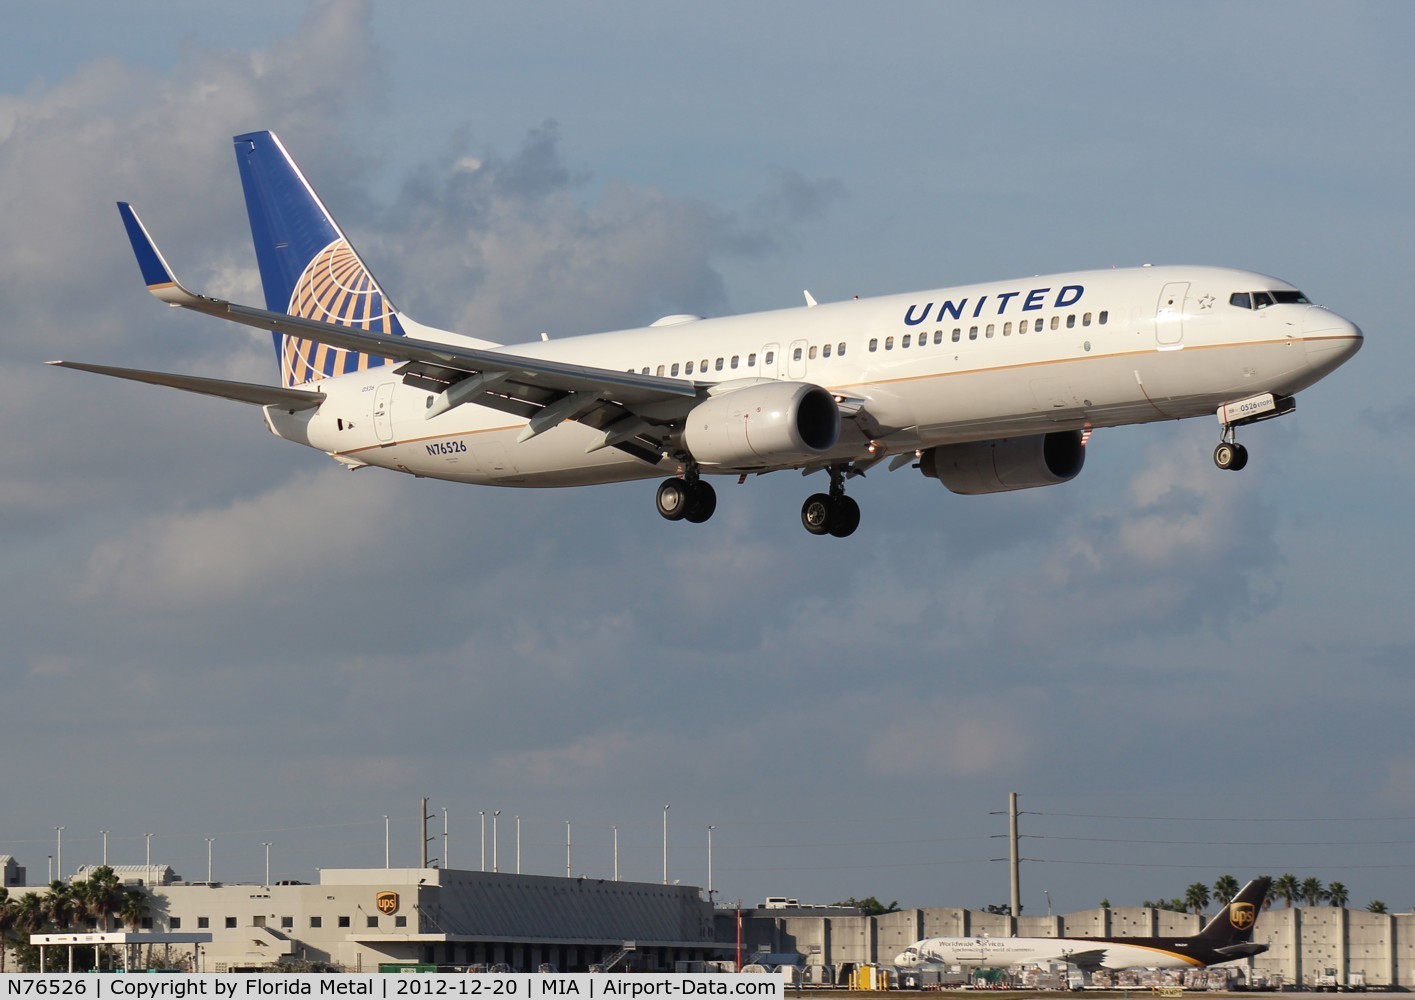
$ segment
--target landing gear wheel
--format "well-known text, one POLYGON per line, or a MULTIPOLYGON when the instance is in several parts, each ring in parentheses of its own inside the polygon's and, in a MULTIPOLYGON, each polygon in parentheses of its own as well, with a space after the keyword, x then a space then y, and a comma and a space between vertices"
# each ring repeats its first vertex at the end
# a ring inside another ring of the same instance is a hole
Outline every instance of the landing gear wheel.
POLYGON ((717 502, 716 493, 712 486, 707 482, 700 480, 689 485, 689 497, 684 518, 691 523, 702 523, 708 520, 714 513, 717 502))
POLYGON ((1239 471, 1247 465, 1248 455, 1246 448, 1238 443, 1225 441, 1216 446, 1213 457, 1216 466, 1220 469, 1230 471, 1239 471))
POLYGON ((817 494, 810 495, 801 508, 801 521, 807 531, 815 535, 823 535, 829 532, 832 519, 832 498, 826 494, 817 494))
POLYGON ((852 498, 843 495, 832 498, 832 509, 830 513, 828 531, 832 536, 840 538, 848 537, 854 532, 860 523, 861 513, 858 505, 852 498))
POLYGON ((692 494, 689 483, 682 478, 672 478, 663 481, 658 488, 656 498, 656 506, 659 514, 668 521, 677 521, 683 519, 689 514, 692 494))

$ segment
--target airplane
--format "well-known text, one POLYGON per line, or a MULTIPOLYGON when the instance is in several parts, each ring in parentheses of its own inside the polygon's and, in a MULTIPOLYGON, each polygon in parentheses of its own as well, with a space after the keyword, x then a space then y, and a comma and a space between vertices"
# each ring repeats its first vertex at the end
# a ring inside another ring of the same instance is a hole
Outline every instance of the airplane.
POLYGON ((958 495, 979 495, 1065 483, 1082 471, 1089 434, 1097 428, 1215 415, 1221 427, 1213 461, 1222 470, 1241 470, 1249 457, 1237 429, 1294 411, 1296 394, 1332 372, 1360 349, 1364 335, 1354 323, 1311 301, 1292 284, 1251 271, 1209 266, 1162 266, 1084 271, 825 303, 805 292, 805 306, 729 317, 665 316, 647 327, 505 344, 421 325, 395 307, 275 134, 264 130, 233 138, 265 300, 264 310, 191 292, 178 281, 130 203, 117 204, 148 290, 167 304, 272 332, 280 379, 276 386, 67 361, 51 364, 260 405, 267 428, 277 437, 318 449, 350 469, 377 467, 429 478, 508 487, 567 487, 657 478, 656 511, 669 521, 705 522, 717 507, 710 476, 748 477, 783 470, 827 474, 828 486, 805 500, 800 519, 811 534, 847 537, 858 527, 861 510, 844 485, 884 462, 890 472, 910 465, 958 495))
POLYGON ((1267 952, 1269 945, 1252 942, 1256 920, 1263 906, 1272 879, 1263 876, 1249 882, 1195 935, 1184 937, 1107 937, 1085 938, 1011 937, 934 937, 915 942, 894 958, 895 966, 907 970, 929 965, 956 966, 967 968, 1003 968, 1061 960, 1091 973, 1098 969, 1206 967, 1267 952))

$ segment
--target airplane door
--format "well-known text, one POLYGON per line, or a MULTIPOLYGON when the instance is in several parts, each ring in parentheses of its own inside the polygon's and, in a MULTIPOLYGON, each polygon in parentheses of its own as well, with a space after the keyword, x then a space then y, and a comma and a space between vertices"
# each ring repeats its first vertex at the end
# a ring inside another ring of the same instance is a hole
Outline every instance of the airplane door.
POLYGON ((806 376, 808 344, 806 340, 792 341, 787 357, 788 375, 789 379, 798 380, 802 379, 806 376))
POLYGON ((1189 282, 1172 282, 1164 285, 1157 305, 1155 330, 1157 344, 1160 348, 1182 346, 1184 305, 1189 286, 1189 282))
POLYGON ((772 343, 764 346, 761 353, 761 362, 759 370, 760 377, 778 379, 782 377, 782 370, 783 362, 779 344, 772 343))
POLYGON ((392 399, 397 383, 391 382, 380 384, 376 392, 373 410, 373 419, 375 431, 378 441, 386 443, 391 442, 393 437, 391 410, 392 399))

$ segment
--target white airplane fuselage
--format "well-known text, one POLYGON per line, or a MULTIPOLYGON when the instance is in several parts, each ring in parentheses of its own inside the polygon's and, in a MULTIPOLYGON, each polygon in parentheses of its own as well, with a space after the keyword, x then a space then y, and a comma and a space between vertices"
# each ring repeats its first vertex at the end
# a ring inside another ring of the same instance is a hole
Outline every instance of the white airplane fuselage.
MULTIPOLYGON (((1221 404, 1263 393, 1289 397, 1332 371, 1359 349, 1362 334, 1354 324, 1323 307, 1293 300, 1250 309, 1233 304, 1230 296, 1263 290, 1297 292, 1290 284, 1255 272, 1204 266, 1164 266, 1051 275, 713 319, 675 318, 650 327, 496 347, 517 356, 721 384, 727 390, 761 379, 819 384, 848 405, 857 402, 868 421, 842 420, 838 443, 823 459, 845 463, 958 443, 1212 415, 1221 404)), ((426 419, 435 394, 403 383, 395 363, 307 384, 329 397, 318 409, 265 408, 268 426, 278 436, 317 448, 351 467, 374 466, 457 482, 526 487, 560 487, 660 477, 665 471, 610 447, 588 452, 597 432, 572 420, 520 443, 525 420, 470 403, 426 419)), ((764 471, 702 464, 704 475, 764 471)), ((450 337, 415 326, 409 334, 450 337)))
POLYGON ((1175 951, 1154 947, 1108 943, 1092 939, 1039 938, 935 938, 922 941, 894 959, 899 968, 914 968, 931 965, 966 968, 999 968, 1067 961, 1071 955, 1096 952, 1103 945, 1105 955, 1095 963, 1096 967, 1117 970, 1131 968, 1151 968, 1158 969, 1199 967, 1207 963, 1175 951))

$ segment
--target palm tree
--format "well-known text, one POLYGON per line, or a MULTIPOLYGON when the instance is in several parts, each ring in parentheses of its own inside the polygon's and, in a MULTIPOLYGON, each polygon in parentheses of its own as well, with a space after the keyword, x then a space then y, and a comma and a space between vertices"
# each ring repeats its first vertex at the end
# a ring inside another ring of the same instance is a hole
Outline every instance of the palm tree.
MULTIPOLYGON (((40 931, 45 925, 47 917, 43 898, 34 892, 26 892, 14 906, 14 931, 28 944, 28 935, 40 931)), ((26 970, 30 971, 44 971, 42 970, 26 970)))
POLYGON ((1295 875, 1291 873, 1285 873, 1273 882, 1270 892, 1273 897, 1283 899, 1287 908, 1291 908, 1293 901, 1301 897, 1301 884, 1295 875))
POLYGON ((1387 913, 1387 905, 1382 900, 1372 900, 1367 904, 1366 911, 1373 913, 1382 914, 1387 913))
POLYGON ((1299 894, 1302 899, 1307 902, 1309 906, 1316 906, 1326 898, 1327 892, 1320 879, 1313 876, 1302 880, 1299 894))
POLYGON ((1349 900, 1349 893, 1344 884, 1338 881, 1333 881, 1327 886, 1326 893, 1326 897, 1332 907, 1345 907, 1349 900))
POLYGON ((9 899, 9 889, 0 885, 0 976, 5 973, 5 960, 11 932, 17 918, 15 904, 9 899))
POLYGON ((120 880, 111 867, 104 865, 92 870, 78 893, 81 899, 83 913, 89 917, 101 922, 103 932, 110 930, 110 920, 121 904, 124 893, 120 880))
POLYGON ((1213 887, 1214 897, 1221 906, 1226 906, 1238 893, 1241 887, 1234 876, 1230 874, 1225 874, 1217 878, 1213 887))
POLYGON ((1186 910, 1190 910, 1197 915, 1201 914, 1210 901, 1210 891, 1205 883, 1197 882, 1190 885, 1186 890, 1184 900, 1186 910))
POLYGON ((75 918, 76 904, 75 895, 69 883, 56 879, 49 884, 48 891, 42 899, 42 906, 45 919, 59 932, 67 931, 75 918))
MULTIPOLYGON (((148 916, 149 908, 148 896, 145 890, 135 887, 122 890, 122 899, 117 908, 117 916, 132 933, 138 931, 144 919, 148 916)), ((150 956, 151 946, 149 943, 147 967, 151 967, 150 956)))

